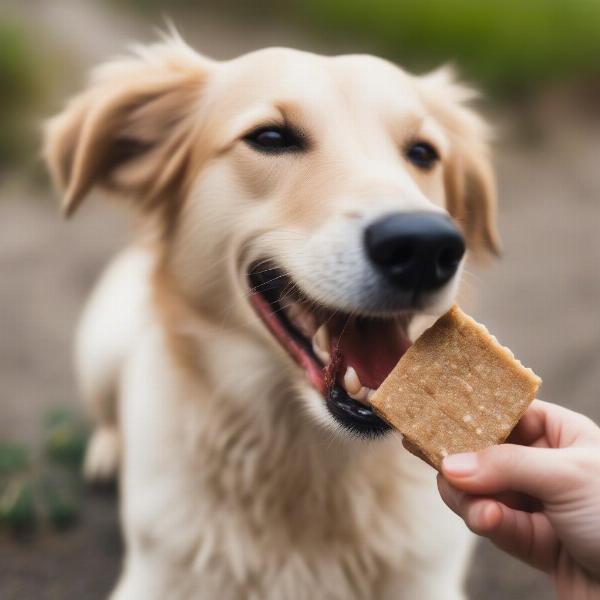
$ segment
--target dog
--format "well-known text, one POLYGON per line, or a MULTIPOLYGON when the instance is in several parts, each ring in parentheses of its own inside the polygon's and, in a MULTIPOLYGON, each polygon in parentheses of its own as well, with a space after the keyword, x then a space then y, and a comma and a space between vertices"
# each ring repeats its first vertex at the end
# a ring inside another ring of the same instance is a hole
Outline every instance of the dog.
POLYGON ((481 257, 498 252, 495 188, 487 124, 468 107, 474 92, 458 83, 448 68, 417 77, 382 59, 367 55, 321 56, 291 49, 269 48, 221 62, 199 55, 175 34, 96 68, 87 88, 46 124, 44 154, 55 183, 64 191, 63 211, 70 216, 94 187, 106 190, 130 206, 140 222, 134 242, 108 266, 86 306, 77 335, 76 364, 81 393, 96 422, 83 467, 89 480, 107 480, 118 472, 126 556, 112 599, 286 600, 463 599, 462 583, 472 544, 471 533, 441 504, 432 470, 404 449, 399 436, 369 408, 367 400, 416 337, 457 300, 467 256, 481 257))

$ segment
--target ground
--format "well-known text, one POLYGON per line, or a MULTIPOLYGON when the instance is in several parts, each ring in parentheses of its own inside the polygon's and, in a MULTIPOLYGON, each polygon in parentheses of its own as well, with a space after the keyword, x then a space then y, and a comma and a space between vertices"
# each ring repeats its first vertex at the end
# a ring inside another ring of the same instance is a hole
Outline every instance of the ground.
MULTIPOLYGON (((539 103, 526 114, 509 108, 491 116, 503 126, 497 152, 500 190, 500 229, 505 250, 501 260, 467 274, 473 293, 473 313, 544 379, 540 397, 577 409, 600 421, 600 330, 597 319, 600 302, 600 210, 598 206, 600 179, 597 162, 600 131, 591 126, 591 119, 576 112, 539 103)), ((54 405, 78 405, 71 368, 71 337, 80 308, 103 264, 127 239, 126 220, 118 209, 94 197, 68 225, 58 216, 57 201, 47 190, 23 182, 22 178, 8 177, 0 182, 0 408, 0 440, 26 440, 37 444, 43 412, 54 405)), ((89 600, 104 598, 117 575, 121 554, 115 495, 87 492, 80 524, 65 533, 46 531, 22 538, 0 535, 0 596, 3 600, 85 598, 89 600)), ((467 583, 471 599, 512 600, 552 597, 547 577, 502 554, 486 542, 480 543, 467 583)), ((38 19, 45 18, 41 7, 70 5, 76 15, 75 3, 39 3, 38 19)), ((93 58, 107 50, 104 46, 88 54, 93 58)), ((109 35, 97 36, 105 46, 110 44, 109 35)))

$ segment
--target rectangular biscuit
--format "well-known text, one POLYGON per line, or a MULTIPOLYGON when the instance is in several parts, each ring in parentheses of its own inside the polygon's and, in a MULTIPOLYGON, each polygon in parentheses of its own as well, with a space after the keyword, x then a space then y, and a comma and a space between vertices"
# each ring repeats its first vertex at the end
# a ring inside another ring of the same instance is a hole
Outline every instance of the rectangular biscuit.
POLYGON ((488 446, 504 442, 536 395, 541 379, 517 360, 509 349, 503 346, 480 324, 454 306, 417 340, 406 352, 372 397, 371 405, 379 415, 402 433, 408 446, 439 471, 445 455, 461 452, 476 451, 488 446))

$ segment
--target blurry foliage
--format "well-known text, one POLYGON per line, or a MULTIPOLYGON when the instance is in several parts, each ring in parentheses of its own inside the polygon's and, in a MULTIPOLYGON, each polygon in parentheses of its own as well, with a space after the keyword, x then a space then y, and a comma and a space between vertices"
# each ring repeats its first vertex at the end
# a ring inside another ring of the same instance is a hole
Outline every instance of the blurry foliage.
POLYGON ((87 438, 87 432, 79 420, 75 418, 71 410, 64 408, 57 408, 48 413, 45 420, 45 448, 48 457, 56 463, 78 471, 82 464, 87 438))
POLYGON ((0 21, 0 168, 15 164, 32 152, 35 128, 30 119, 32 112, 41 100, 44 94, 42 79, 43 69, 38 61, 30 40, 25 32, 18 24, 7 21, 0 21))
POLYGON ((31 526, 35 519, 35 512, 32 485, 30 480, 31 466, 30 451, 26 448, 16 444, 0 443, 0 528, 5 525, 15 529, 23 529, 31 526))
POLYGON ((547 81, 597 74, 600 69, 600 1, 594 0, 371 0, 294 0, 287 2, 272 0, 255 0, 251 4, 240 0, 220 0, 217 8, 213 3, 199 0, 112 0, 118 4, 125 4, 148 11, 169 12, 177 23, 176 9, 183 7, 200 12, 206 8, 227 12, 233 18, 284 18, 314 35, 329 39, 335 34, 344 47, 382 54, 414 69, 429 69, 449 60, 456 63, 463 72, 497 92, 528 91, 547 81))
POLYGON ((372 0, 367 4, 359 0, 306 0, 298 5, 317 25, 341 32, 353 32, 369 38, 376 49, 392 58, 423 68, 429 68, 448 60, 455 62, 466 72, 497 91, 524 90, 544 81, 581 75, 597 74, 600 67, 600 3, 595 0, 418 0, 372 0))
POLYGON ((27 449, 21 446, 14 444, 0 442, 0 478, 11 475, 18 472, 24 471, 30 467, 30 457, 27 449))
POLYGON ((70 408, 56 408, 46 415, 43 431, 44 442, 41 454, 33 453, 26 446, 12 443, 0 443, 0 530, 21 531, 33 529, 36 525, 48 523, 57 528, 64 528, 74 523, 78 518, 81 502, 81 482, 80 473, 87 436, 87 430, 79 418, 70 408))

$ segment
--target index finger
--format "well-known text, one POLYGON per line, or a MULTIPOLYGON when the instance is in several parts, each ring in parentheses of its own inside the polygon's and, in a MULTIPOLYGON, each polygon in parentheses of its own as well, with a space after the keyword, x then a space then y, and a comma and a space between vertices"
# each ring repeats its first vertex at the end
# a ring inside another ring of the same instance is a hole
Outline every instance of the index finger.
POLYGON ((549 447, 553 448, 570 446, 583 438, 600 439, 600 428, 588 417, 559 405, 535 399, 532 403, 508 438, 508 442, 520 445, 549 447))
POLYGON ((520 445, 528 446, 532 445, 546 435, 546 418, 547 410, 546 403, 536 399, 531 404, 506 440, 509 443, 520 445))

